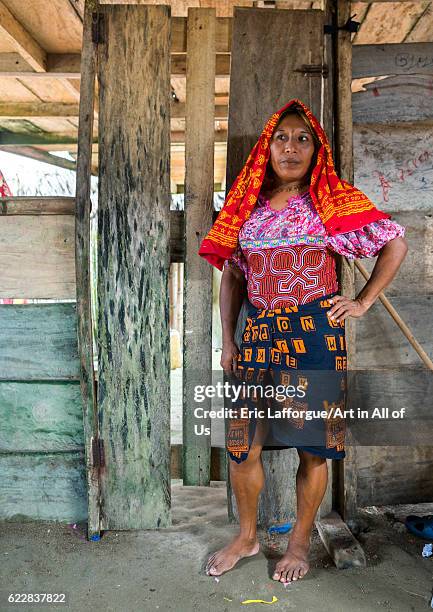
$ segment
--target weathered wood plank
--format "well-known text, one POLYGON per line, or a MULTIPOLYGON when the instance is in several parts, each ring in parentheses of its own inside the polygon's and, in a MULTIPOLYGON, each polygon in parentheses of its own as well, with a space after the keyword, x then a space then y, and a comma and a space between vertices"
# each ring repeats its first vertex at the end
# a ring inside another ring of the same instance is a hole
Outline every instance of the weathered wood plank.
POLYGON ((21 57, 37 72, 44 72, 46 68, 46 53, 38 43, 25 29, 14 16, 4 3, 0 1, 0 32, 3 39, 9 42, 21 57))
MULTIPOLYGON (((59 146, 63 150, 73 150, 76 148, 77 138, 73 131, 66 133, 28 133, 27 126, 26 127, 25 133, 0 132, 0 146, 4 147, 29 146, 34 146, 43 147, 49 150, 59 150, 59 146)), ((185 137, 185 133, 177 128, 171 132, 171 143, 184 143, 185 137)), ((227 134, 225 130, 215 130, 215 142, 224 143, 227 141, 227 134)), ((97 140, 95 137, 92 142, 97 145, 97 140)))
MULTIPOLYGON (((47 71, 35 73, 25 62, 15 62, 15 54, 6 54, 0 53, 0 78, 17 79, 27 79, 31 82, 43 82, 48 78, 62 83, 66 80, 78 80, 80 76, 80 68, 81 56, 77 54, 52 54, 47 56, 47 71)), ((18 103, 16 108, 6 102, 1 111, 0 116, 20 117, 54 117, 57 109, 60 116, 77 116, 78 112, 74 104, 50 103, 39 103, 35 102, 28 105, 18 103)), ((186 53, 171 54, 170 63, 171 77, 185 77, 187 60, 186 53)), ((216 76, 221 77, 228 76, 230 71, 230 54, 216 52, 216 76)), ((175 110, 175 103, 171 107, 175 110)))
POLYGON ((235 7, 233 30, 233 41, 230 86, 230 99, 227 162, 227 187, 231 185, 240 171, 263 128, 265 122, 270 115, 292 98, 300 98, 306 103, 320 120, 321 115, 320 92, 320 78, 305 75, 304 71, 295 71, 307 62, 305 57, 309 57, 308 63, 318 65, 322 64, 323 42, 323 13, 319 11, 298 11, 294 12, 272 9, 244 9, 235 7), (287 42, 283 44, 273 45, 267 49, 267 61, 263 63, 263 37, 272 31, 272 39, 287 42), (299 31, 303 32, 302 41, 295 45, 291 42, 299 31), (257 100, 253 106, 249 103, 251 99, 257 100), (273 65, 273 71, 268 70, 269 65, 273 65), (245 71, 245 66, 250 66, 249 70, 245 71), (275 89, 276 81, 280 85, 275 89))
POLYGON ((74 303, 64 304, 17 305, 4 305, 0 307, 0 380, 49 380, 53 379, 66 380, 78 380, 79 368, 77 349, 76 307, 74 303))
MULTIPOLYGON (((367 369, 390 368, 406 366, 423 367, 418 355, 378 299, 372 306, 365 315, 357 321, 357 335, 356 368, 361 369, 367 369)), ((392 304, 421 344, 429 356, 433 355, 433 322, 432 318, 433 306, 433 293, 425 295, 398 295, 391 298, 392 304)))
MULTIPOLYGON (((171 18, 171 53, 187 53, 187 18, 175 16, 171 18)), ((232 18, 222 17, 218 17, 216 20, 215 43, 215 49, 216 53, 230 53, 232 36, 232 18)))
POLYGON ((389 43, 400 43, 405 40, 405 35, 409 33, 412 28, 421 17, 426 9, 426 3, 407 0, 398 1, 390 6, 380 0, 379 2, 375 1, 371 3, 359 30, 354 39, 354 44, 389 43))
POLYGON ((67 215, 33 216, 19 216, 0 215, 0 297, 9 298, 42 298, 75 299, 76 294, 75 271, 75 250, 74 241, 75 221, 73 217, 67 215))
POLYGON ((365 554, 361 546, 349 529, 346 524, 336 512, 332 512, 331 514, 316 521, 316 526, 322 541, 326 549, 336 565, 337 569, 344 569, 356 567, 366 567, 366 559, 365 554))
POLYGON ((64 452, 52 454, 31 453, 27 454, 13 453, 0 454, 0 469, 2 476, 0 483, 0 519, 20 522, 37 520, 46 521, 75 522, 87 519, 86 483, 84 457, 82 452, 64 452))
POLYGON ((352 388, 350 407, 354 409, 354 414, 358 415, 359 410, 366 411, 360 416, 350 420, 350 426, 354 439, 359 446, 403 446, 431 446, 433 452, 433 441, 431 435, 433 417, 431 407, 431 399, 433 392, 433 376, 430 370, 418 368, 386 368, 381 370, 365 369, 350 372, 350 381, 352 388), (395 418, 404 409, 404 418, 395 418))
POLYGON ((433 75, 433 43, 391 43, 380 45, 353 45, 352 50, 353 57, 352 66, 352 79, 372 76, 395 75, 397 74, 406 75, 418 74, 433 75))
MULTIPOLYGON (((0 102, 0 116, 1 120, 18 118, 31 120, 35 118, 77 118, 79 113, 79 105, 72 103, 44 102, 0 102)), ((216 76, 220 77, 229 75, 230 57, 228 54, 216 56, 217 65, 217 72, 216 76)), ((186 57, 180 56, 175 56, 174 66, 172 72, 173 77, 185 76, 186 72, 186 57)), ((184 103, 171 100, 171 119, 184 118, 186 113, 186 108, 184 103)), ((228 110, 227 105, 216 105, 214 108, 215 119, 223 120, 227 118, 228 110)))
MULTIPOLYGON (((225 449, 218 447, 211 447, 210 481, 224 481, 226 477, 224 469, 225 449)), ((183 449, 181 444, 171 444, 171 466, 170 471, 171 479, 183 479, 184 472, 183 471, 183 463, 182 461, 183 449)))
POLYGON ((8 118, 21 117, 25 118, 36 117, 78 117, 78 104, 54 102, 16 102, 12 103, 8 102, 0 102, 0 117, 8 118))
MULTIPOLYGON (((336 103, 337 112, 336 123, 336 165, 339 176, 353 184, 354 163, 353 149, 352 95, 351 91, 352 69, 352 51, 351 34, 342 28, 351 16, 351 4, 343 0, 337 0, 336 5, 337 12, 336 19, 339 28, 336 40, 335 59, 336 103)), ((336 462, 333 472, 336 476, 335 489, 335 504, 345 520, 356 514, 356 490, 357 484, 356 447, 351 444, 350 431, 346 435, 345 446, 346 456, 344 460, 336 462)), ((354 276, 354 263, 349 260, 345 266, 340 256, 337 263, 339 284, 342 294, 353 299, 355 295, 354 276)), ((354 365, 354 360, 356 337, 356 330, 355 321, 349 319, 346 323, 345 333, 347 350, 347 369, 352 369, 354 365)))
POLYGON ((87 1, 84 14, 80 96, 80 116, 79 127, 76 184, 75 266, 76 272, 78 349, 80 364, 80 383, 82 402, 82 418, 85 453, 87 488, 88 518, 87 534, 89 538, 100 532, 100 476, 98 466, 94 464, 92 453, 92 440, 99 438, 97 406, 93 360, 93 330, 91 297, 90 246, 90 218, 92 206, 90 198, 91 184, 93 123, 95 102, 96 46, 92 39, 92 12, 91 3, 87 1))
POLYGON ((101 529, 159 528, 170 524, 170 352, 168 318, 168 294, 170 179, 169 169, 170 147, 169 103, 170 97, 169 49, 170 27, 169 9, 165 6, 106 6, 105 11, 105 43, 98 46, 98 77, 100 89, 99 120, 99 165, 98 324, 99 365, 98 404, 101 437, 104 441, 106 466, 101 475, 103 518, 101 529), (128 94, 119 96, 119 81, 128 94))
POLYGON ((409 210, 420 217, 431 212, 433 199, 433 131, 424 125, 408 124, 404 126, 370 125, 370 126, 359 124, 354 126, 355 184, 367 193, 380 209, 391 212, 409 210))
POLYGON ((2 425, 0 431, 0 452, 45 451, 43 452, 81 450, 84 444, 82 408, 80 388, 76 382, 67 383, 35 382, 0 382, 0 409, 2 425))
MULTIPOLYGON (((33 216, 40 215, 75 215, 75 198, 65 197, 14 197, 0 199, 1 210, 0 211, 0 224, 2 215, 12 216, 23 215, 33 216)), ((170 254, 171 262, 182 262, 184 258, 184 211, 176 211, 174 210, 170 212, 170 254)), ((212 215, 216 216, 214 210, 212 215)))
POLYGON ((298 456, 295 450, 290 449, 288 450, 275 450, 271 452, 266 451, 263 455, 264 460, 263 465, 265 476, 265 487, 262 493, 258 511, 258 523, 263 529, 267 529, 273 525, 295 520, 297 511, 296 506, 296 491, 294 485, 299 462, 298 456), (289 492, 280 487, 277 478, 282 475, 292 483, 289 492))
MULTIPOLYGON (((397 275, 384 291, 386 296, 391 298, 403 295, 412 295, 425 296, 433 291, 433 209, 422 211, 392 211, 392 219, 406 228, 405 237, 408 243, 409 250, 399 270, 397 275), (420 266, 420 256, 423 260, 420 266)), ((376 258, 363 258, 361 262, 370 274, 377 260, 376 258)), ((356 270, 356 292, 358 293, 364 285, 365 281, 360 273, 356 270)))
POLYGON ((394 504, 433 502, 433 471, 431 467, 433 460, 433 446, 365 446, 358 449, 358 503, 360 507, 371 505, 394 504))
POLYGON ((431 103, 432 90, 431 85, 431 77, 424 75, 396 75, 364 85, 366 91, 354 92, 352 96, 353 112, 353 123, 372 124, 390 124, 413 123, 427 121, 431 124, 433 120, 433 107, 431 103))
MULTIPOLYGON (((211 419, 194 419, 194 385, 199 384, 212 385, 212 268, 205 260, 197 256, 198 247, 206 235, 212 223, 214 172, 214 118, 213 114, 215 79, 215 9, 188 9, 188 49, 186 142, 185 211, 184 320, 183 351, 183 479, 184 485, 209 485, 211 435, 196 435, 195 426, 211 427, 211 419)), ((201 404, 204 409, 211 409, 211 398, 201 404)))
POLYGON ((70 170, 76 170, 76 166, 75 162, 60 157, 34 147, 17 147, 10 151, 8 147, 0 147, 0 151, 10 152, 20 156, 29 158, 34 160, 70 170))
MULTIPOLYGON (((300 98, 309 106, 319 119, 323 121, 321 107, 321 79, 314 76, 306 76, 304 71, 298 71, 307 60, 309 64, 322 64, 324 42, 323 38, 324 13, 320 11, 290 11, 274 9, 249 9, 235 8, 234 12, 228 134, 227 165, 227 189, 229 189, 242 167, 251 149, 256 142, 268 117, 292 98, 300 98), (269 37, 270 31, 274 40, 283 42, 267 46, 266 61, 263 61, 263 40, 269 37), (299 31, 303 33, 302 38, 298 36, 299 31)), ((289 450, 263 452, 264 469, 273 477, 268 490, 272 496, 261 496, 259 516, 278 516, 281 504, 285 508, 291 507, 295 486, 293 475, 298 456, 289 450), (270 455, 278 451, 282 459, 278 469, 272 475, 270 455)), ((235 518, 235 502, 228 480, 228 510, 231 521, 235 518)), ((242 311, 237 324, 242 324, 242 311)), ((328 123, 324 129, 330 129, 328 123)), ((328 111, 325 118, 330 118, 328 111)))
POLYGON ((19 215, 70 215, 74 216, 75 212, 75 198, 71 197, 60 197, 56 196, 50 197, 38 197, 17 196, 8 198, 0 198, 1 208, 0 215, 6 215, 10 216, 19 215))

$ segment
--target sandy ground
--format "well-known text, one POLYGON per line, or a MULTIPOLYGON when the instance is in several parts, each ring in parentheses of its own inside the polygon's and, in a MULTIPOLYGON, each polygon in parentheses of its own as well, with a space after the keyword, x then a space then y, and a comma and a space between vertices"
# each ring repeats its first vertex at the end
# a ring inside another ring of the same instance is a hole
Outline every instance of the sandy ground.
MULTIPOLYGON (((211 487, 183 487, 179 481, 174 481, 172 487, 173 509, 173 527, 157 531, 106 532, 99 542, 89 542, 80 538, 80 531, 59 523, 0 523, 0 579, 3 601, 0 605, 1 612, 24 607, 4 604, 6 592, 66 592, 69 599, 68 610, 113 611, 117 612, 158 610, 183 612, 252 609, 352 612, 378 610, 408 611, 429 609, 432 583, 433 558, 425 559, 421 556, 423 541, 407 534, 403 525, 395 520, 364 511, 356 529, 368 558, 368 568, 337 571, 315 532, 313 536, 312 553, 312 569, 304 579, 285 588, 270 579, 274 565, 285 546, 286 535, 270 536, 263 532, 259 533, 262 549, 256 557, 241 561, 233 571, 221 577, 218 582, 204 573, 203 568, 209 554, 226 543, 231 534, 236 533, 236 526, 227 524, 225 483, 213 482, 211 487), (279 600, 271 606, 263 604, 241 604, 246 599, 263 599, 271 602, 273 595, 279 600)), ((62 609, 58 606, 32 606, 40 610, 62 609)))

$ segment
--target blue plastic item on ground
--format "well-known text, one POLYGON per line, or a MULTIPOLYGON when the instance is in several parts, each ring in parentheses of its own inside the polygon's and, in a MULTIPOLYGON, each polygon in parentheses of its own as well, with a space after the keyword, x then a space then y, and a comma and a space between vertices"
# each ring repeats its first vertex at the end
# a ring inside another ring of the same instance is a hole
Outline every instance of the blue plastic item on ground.
POLYGON ((419 537, 424 539, 433 540, 433 515, 429 515, 421 517, 415 515, 411 515, 406 518, 405 523, 408 530, 415 535, 419 537))
POLYGON ((423 557, 427 558, 433 555, 433 544, 431 543, 429 544, 425 544, 423 548, 422 555, 423 557))
POLYGON ((292 523, 288 522, 281 525, 275 526, 268 528, 268 532, 269 534, 276 533, 284 534, 290 531, 292 527, 292 523))
POLYGON ((101 539, 100 535, 95 535, 97 534, 90 536, 90 540, 93 541, 99 541, 101 539))

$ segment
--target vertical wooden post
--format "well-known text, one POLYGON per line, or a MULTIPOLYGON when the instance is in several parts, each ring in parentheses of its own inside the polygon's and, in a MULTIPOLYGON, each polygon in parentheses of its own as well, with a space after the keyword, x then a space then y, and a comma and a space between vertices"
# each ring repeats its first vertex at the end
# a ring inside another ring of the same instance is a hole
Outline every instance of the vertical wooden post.
MULTIPOLYGON (((212 381, 212 270, 210 265, 197 254, 201 242, 212 224, 214 173, 214 128, 215 86, 215 46, 216 14, 215 9, 190 8, 188 12, 187 39, 186 115, 185 160, 186 164, 185 187, 185 258, 184 268, 183 397, 183 481, 185 485, 208 485, 210 480, 211 435, 196 435, 194 426, 210 427, 210 419, 194 419, 194 385, 210 385, 212 381)), ((210 398, 200 405, 205 409, 210 409, 210 398)))
POLYGON ((98 58, 100 93, 99 120, 98 297, 99 312, 98 323, 99 364, 98 396, 100 429, 104 444, 105 463, 101 478, 104 529, 160 528, 170 524, 170 360, 168 281, 170 244, 169 227, 170 199, 170 8, 166 6, 135 6, 105 5, 103 15, 98 58))
POLYGON ((174 280, 175 276, 173 273, 173 265, 176 265, 171 263, 169 270, 169 325, 170 329, 174 328, 174 317, 175 301, 175 297, 174 280))
POLYGON ((98 438, 97 411, 94 380, 90 274, 90 221, 91 203, 90 199, 93 129, 96 58, 95 45, 92 41, 92 15, 90 2, 86 1, 84 17, 81 62, 81 78, 76 183, 76 211, 75 240, 77 307, 78 340, 80 364, 80 380, 83 403, 83 418, 85 445, 85 455, 87 475, 88 519, 88 537, 99 534, 100 526, 99 470, 92 457, 92 441, 98 438))
MULTIPOLYGON (((320 11, 299 11, 235 8, 234 17, 231 65, 227 163, 227 188, 229 189, 246 160, 268 117, 292 98, 300 98, 309 106, 317 117, 321 118, 323 105, 323 79, 320 72, 304 72, 298 68, 303 65, 321 66, 324 57, 323 44, 324 13, 320 11), (265 57, 263 53, 263 40, 269 37, 270 32, 274 41, 284 41, 285 44, 272 44, 267 46, 265 57)), ((261 496, 259 508, 259 523, 264 526, 274 522, 293 517, 296 513, 294 476, 298 463, 297 455, 293 449, 267 451, 263 453, 263 462, 266 478, 266 489, 261 496)), ((228 478, 228 510, 231 521, 236 517, 235 504, 228 478)), ((241 310, 238 323, 238 333, 246 316, 241 310)), ((325 118, 331 117, 330 113, 323 113, 325 118)))
MULTIPOLYGON (((336 94, 335 98, 336 110, 336 144, 337 166, 340 176, 349 182, 353 182, 353 157, 352 100, 351 86, 352 78, 352 47, 350 31, 339 29, 335 36, 336 94)), ((339 472, 338 486, 339 510, 345 521, 354 516, 357 510, 357 473, 356 448, 352 443, 350 432, 346 434, 346 458, 338 464, 339 472)), ((353 299, 355 295, 354 263, 340 257, 340 294, 353 299)), ((353 369, 356 337, 354 320, 349 318, 346 322, 346 340, 348 363, 348 370, 353 369)), ((351 15, 351 3, 344 0, 336 0, 336 21, 340 27, 344 25, 351 15)))
POLYGON ((180 263, 177 263, 177 295, 176 302, 177 306, 176 321, 176 325, 181 337, 183 337, 183 287, 184 285, 183 278, 184 262, 180 263))

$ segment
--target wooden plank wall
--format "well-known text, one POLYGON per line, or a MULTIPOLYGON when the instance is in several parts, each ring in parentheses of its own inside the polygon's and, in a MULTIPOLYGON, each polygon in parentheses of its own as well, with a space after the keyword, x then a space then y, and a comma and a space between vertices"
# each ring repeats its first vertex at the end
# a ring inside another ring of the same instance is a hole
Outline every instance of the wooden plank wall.
MULTIPOLYGON (((227 187, 232 184, 261 132, 268 117, 292 98, 299 98, 307 104, 318 118, 322 120, 321 92, 323 84, 320 76, 306 76, 303 71, 296 71, 303 63, 322 65, 323 55, 323 35, 324 13, 320 11, 294 11, 259 9, 255 10, 236 8, 234 13, 230 93, 227 161, 227 187), (263 40, 270 35, 280 44, 267 45, 265 61, 263 54, 263 40), (301 30, 303 34, 301 40, 297 35, 301 30)), ((295 515, 294 475, 298 461, 296 452, 292 449, 277 451, 267 451, 263 453, 263 461, 266 478, 266 490, 262 493, 259 510, 259 524, 266 525, 295 515)), ((236 516, 235 501, 228 481, 229 515, 233 521, 236 516)), ((245 315, 241 312, 237 329, 242 327, 245 315)))
POLYGON ((0 298, 42 298, 75 299, 75 241, 74 198, 30 198, 22 197, 2 200, 2 214, 0 214, 0 298))
POLYGON ((169 49, 170 27, 169 9, 165 6, 105 6, 104 10, 105 38, 98 50, 99 118, 98 290, 98 401, 100 436, 104 442, 106 466, 101 472, 102 529, 159 528, 170 524, 170 367, 168 288, 170 183, 169 167, 170 151, 170 126, 169 122, 170 80, 169 49), (119 82, 127 94, 119 96, 119 82))
MULTIPOLYGON (((75 303, 49 303, 51 304, 0 305, 0 417, 2 424, 0 436, 0 468, 2 475, 0 490, 0 518, 11 520, 45 520, 74 521, 87 519, 87 509, 82 410, 77 339, 77 315, 75 303)), ((74 198, 12 198, 2 200, 0 220, 0 296, 10 298, 75 298, 74 198)))
MULTIPOLYGON (((379 208, 391 213, 393 218, 405 227, 409 250, 398 275, 385 292, 429 355, 433 355, 433 250, 433 110, 431 92, 431 81, 433 73, 433 44, 354 45, 353 74, 357 76, 395 75, 366 86, 366 91, 353 94, 355 184, 369 195, 379 208)), ((428 467, 433 461, 433 446, 385 446, 382 442, 381 446, 359 446, 357 451, 358 465, 358 505, 428 502, 433 500, 433 473, 428 467)), ((423 366, 418 356, 380 303, 376 302, 364 317, 357 322, 356 368, 364 371, 395 367, 395 397, 399 406, 407 405, 412 417, 420 417, 424 398, 428 390, 425 384, 414 385, 413 381, 423 366)), ((362 407, 377 385, 373 378, 366 388, 360 387, 355 402, 362 407)), ((369 272, 373 268, 376 258, 361 260, 369 272)), ((358 272, 355 279, 357 292, 365 283, 358 272)), ((380 394, 375 393, 376 405, 381 405, 380 394)), ((407 421, 407 428, 420 427, 413 422, 407 421)))

